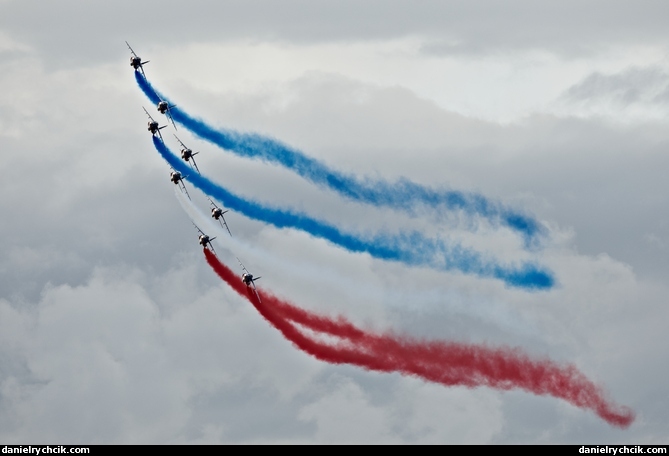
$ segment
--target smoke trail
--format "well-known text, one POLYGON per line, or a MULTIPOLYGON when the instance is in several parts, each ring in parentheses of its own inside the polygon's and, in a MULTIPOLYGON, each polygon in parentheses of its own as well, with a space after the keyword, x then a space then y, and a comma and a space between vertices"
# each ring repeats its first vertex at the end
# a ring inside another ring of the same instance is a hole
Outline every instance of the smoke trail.
POLYGON ((384 299, 386 307, 400 306, 403 310, 415 305, 422 309, 437 305, 441 312, 447 310, 456 314, 464 314, 482 321, 494 322, 497 327, 502 326, 516 333, 537 336, 539 330, 528 322, 520 313, 509 310, 504 303, 487 304, 479 302, 466 304, 457 299, 448 299, 438 290, 406 291, 396 288, 392 290, 369 283, 358 281, 359 277, 345 277, 323 265, 318 265, 291 261, 270 252, 256 243, 249 243, 239 236, 231 237, 225 228, 199 209, 178 187, 174 185, 174 194, 182 208, 192 222, 209 235, 217 236, 217 252, 221 261, 234 261, 235 257, 243 258, 245 263, 252 257, 256 263, 262 261, 265 266, 278 270, 291 271, 291 275, 298 276, 307 281, 320 284, 325 287, 333 285, 338 289, 347 289, 358 297, 362 294, 367 299, 377 300, 384 299))
MULTIPOLYGON (((312 158, 275 140, 255 134, 245 134, 224 129, 215 129, 199 119, 192 117, 178 106, 170 110, 174 120, 180 123, 197 136, 220 147, 245 157, 258 158, 282 166, 293 171, 302 177, 320 186, 328 188, 349 199, 374 205, 400 209, 410 214, 415 214, 417 203, 432 209, 435 213, 444 208, 451 210, 460 210, 470 215, 477 215, 485 218, 495 225, 502 224, 522 235, 526 246, 536 244, 541 235, 545 234, 545 229, 534 219, 490 201, 482 195, 425 187, 403 178, 394 183, 366 178, 361 179, 333 170, 323 163, 312 158)), ((155 90, 144 76, 135 71, 136 81, 146 96, 155 104, 162 100, 168 100, 155 90)))
POLYGON ((378 259, 395 261, 414 266, 426 266, 441 270, 458 270, 464 273, 500 279, 510 286, 528 289, 549 289, 555 284, 551 274, 532 264, 525 263, 518 268, 506 268, 498 264, 483 261, 481 255, 458 245, 447 246, 443 241, 427 239, 418 232, 379 236, 368 240, 343 232, 335 227, 301 213, 265 207, 255 202, 242 199, 198 173, 194 173, 186 164, 170 151, 160 139, 154 136, 153 140, 154 146, 171 167, 180 172, 194 185, 208 195, 218 200, 230 209, 237 211, 250 218, 271 224, 278 228, 295 228, 331 242, 355 253, 367 253, 378 259))
POLYGON ((617 405, 606 398, 602 390, 572 365, 561 366, 547 359, 532 359, 519 349, 503 348, 491 348, 487 346, 438 341, 422 341, 391 334, 377 334, 359 329, 341 317, 334 319, 313 314, 277 298, 269 293, 261 292, 262 302, 258 300, 232 271, 219 261, 214 254, 204 249, 206 260, 215 272, 238 293, 248 299, 265 318, 289 340, 306 352, 323 361, 357 365, 369 370, 385 372, 398 372, 448 386, 462 386, 471 387, 486 386, 502 390, 521 389, 539 395, 548 395, 565 400, 578 407, 591 410, 611 425, 624 428, 631 424, 635 416, 631 409, 617 405), (290 321, 304 326, 314 331, 335 335, 344 339, 341 343, 330 344, 317 341, 301 332, 290 321))

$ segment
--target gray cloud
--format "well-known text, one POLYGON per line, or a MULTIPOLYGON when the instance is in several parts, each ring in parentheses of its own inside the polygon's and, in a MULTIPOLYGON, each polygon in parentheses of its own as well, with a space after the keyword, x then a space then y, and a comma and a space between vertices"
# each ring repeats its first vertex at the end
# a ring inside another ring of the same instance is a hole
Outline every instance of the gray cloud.
POLYGON ((669 74, 661 68, 655 67, 648 68, 630 68, 621 73, 608 75, 597 73, 592 74, 579 83, 569 88, 563 96, 566 100, 584 103, 613 102, 626 106, 634 104, 659 104, 666 105, 666 99, 669 88, 669 74))
POLYGON ((45 4, 36 0, 5 1, 0 6, 0 26, 20 40, 33 45, 50 66, 61 67, 86 65, 120 57, 123 53, 123 39, 133 42, 140 54, 156 44, 175 46, 185 42, 247 39, 289 41, 299 43, 384 39, 418 35, 428 39, 423 51, 434 54, 456 54, 542 49, 565 55, 582 55, 620 44, 631 45, 638 44, 664 46, 669 42, 664 21, 668 6, 660 0, 646 0, 632 4, 624 1, 559 2, 553 3, 518 0, 501 4, 493 1, 455 2, 431 1, 330 1, 314 2, 294 0, 279 3, 265 0, 212 2, 207 0, 197 0, 187 3, 176 1, 155 1, 133 2, 127 0, 111 3, 68 0, 45 4))

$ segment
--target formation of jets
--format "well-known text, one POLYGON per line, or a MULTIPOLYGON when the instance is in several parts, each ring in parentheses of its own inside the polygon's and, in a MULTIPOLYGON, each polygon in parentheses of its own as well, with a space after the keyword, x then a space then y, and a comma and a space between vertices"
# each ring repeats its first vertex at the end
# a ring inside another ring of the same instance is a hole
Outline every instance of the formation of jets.
MULTIPOLYGON (((194 157, 200 152, 194 152, 189 148, 174 134, 181 147, 181 158, 187 163, 199 174, 200 172, 194 157)), ((208 198, 211 206, 211 217, 215 220, 231 234, 229 227, 223 215, 230 211, 221 209, 211 198, 208 198)), ((256 287, 255 282, 261 277, 254 277, 237 258, 242 270, 241 280, 248 288, 252 288, 259 302, 260 302, 260 296, 256 287)), ((151 116, 147 110, 143 107, 144 111, 148 117, 147 130, 154 136, 158 136, 163 143, 164 141, 160 130, 167 127, 167 125, 160 126, 158 122, 151 116)), ((140 72, 144 78, 145 76, 143 65, 150 62, 144 61, 136 54, 127 41, 126 44, 131 53, 130 61, 130 65, 136 72, 140 72)), ((179 187, 182 192, 190 199, 190 196, 185 186, 184 179, 188 177, 173 169, 170 171, 170 181, 179 187)), ((211 237, 204 233, 194 222, 193 224, 199 234, 198 242, 202 247, 209 250, 216 255, 212 242, 216 237, 211 237)), ((157 105, 157 110, 162 114, 166 115, 176 130, 176 125, 170 110, 177 106, 169 104, 169 102, 161 99, 157 105)))

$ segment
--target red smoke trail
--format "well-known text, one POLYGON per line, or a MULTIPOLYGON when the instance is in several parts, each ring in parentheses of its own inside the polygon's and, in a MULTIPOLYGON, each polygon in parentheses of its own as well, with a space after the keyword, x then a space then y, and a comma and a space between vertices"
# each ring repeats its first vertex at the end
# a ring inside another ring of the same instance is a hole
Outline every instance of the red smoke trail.
POLYGON ((567 401, 578 407, 592 410, 609 424, 623 428, 628 427, 635 418, 632 409, 619 406, 607 400, 602 390, 572 365, 559 365, 547 359, 533 359, 519 349, 503 348, 491 348, 484 345, 478 345, 438 341, 424 341, 391 334, 378 334, 360 329, 341 317, 335 319, 315 314, 290 304, 268 293, 262 293, 262 302, 258 302, 253 292, 209 250, 205 249, 206 259, 215 272, 238 293, 247 298, 262 315, 289 340, 302 350, 323 361, 338 364, 354 364, 370 370, 386 372, 398 372, 449 386, 457 385, 470 387, 487 386, 504 390, 518 388, 540 395, 550 395, 567 401), (313 331, 336 336, 344 340, 339 343, 331 344, 315 340, 299 330, 294 323, 301 325, 313 331))

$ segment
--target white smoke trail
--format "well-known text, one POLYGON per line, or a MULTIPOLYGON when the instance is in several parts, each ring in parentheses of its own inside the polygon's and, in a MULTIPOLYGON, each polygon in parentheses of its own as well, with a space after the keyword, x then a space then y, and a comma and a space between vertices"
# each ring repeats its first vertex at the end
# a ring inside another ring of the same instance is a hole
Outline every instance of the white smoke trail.
MULTIPOLYGON (((418 292, 415 290, 409 291, 396 287, 389 289, 382 284, 377 285, 358 279, 343 276, 334 269, 311 263, 306 264, 288 260, 280 257, 266 249, 245 241, 241 235, 230 236, 226 229, 208 215, 203 213, 185 194, 175 187, 175 196, 190 219, 206 234, 215 239, 217 253, 223 262, 232 265, 234 270, 237 266, 237 256, 254 275, 262 276, 269 281, 273 281, 266 271, 290 271, 291 276, 298 277, 301 283, 312 282, 324 290, 340 290, 339 296, 352 302, 365 302, 365 308, 357 311, 366 317, 377 317, 394 309, 419 311, 437 314, 446 312, 456 316, 465 316, 497 327, 523 337, 536 337, 540 335, 536 327, 524 317, 497 300, 481 299, 474 305, 456 291, 450 290, 446 293, 435 288, 418 292)), ((336 310, 341 310, 345 308, 340 306, 336 310)))

